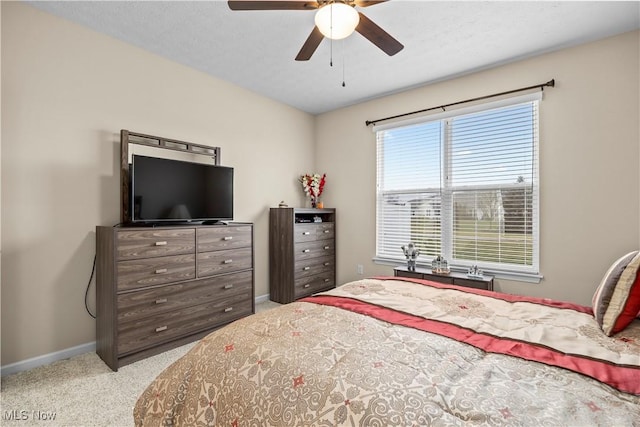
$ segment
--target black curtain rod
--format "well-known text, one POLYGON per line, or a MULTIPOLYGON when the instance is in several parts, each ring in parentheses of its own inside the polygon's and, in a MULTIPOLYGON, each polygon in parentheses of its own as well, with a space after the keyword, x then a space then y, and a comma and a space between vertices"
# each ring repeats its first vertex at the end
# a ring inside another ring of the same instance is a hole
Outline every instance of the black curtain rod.
POLYGON ((368 126, 379 122, 398 118, 421 113, 439 109, 446 111, 445 108, 457 105, 491 98, 528 90, 539 88, 543 91, 545 87, 555 87, 555 78, 547 82, 527 87, 512 90, 474 98, 438 106, 415 111, 370 121, 368 120, 364 123, 368 126))

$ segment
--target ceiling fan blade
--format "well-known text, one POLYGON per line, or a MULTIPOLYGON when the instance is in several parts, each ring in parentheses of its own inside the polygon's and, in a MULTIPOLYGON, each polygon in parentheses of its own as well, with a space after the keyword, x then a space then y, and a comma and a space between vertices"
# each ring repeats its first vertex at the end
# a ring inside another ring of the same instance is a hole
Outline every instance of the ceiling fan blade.
POLYGON ((297 61, 304 61, 309 60, 323 39, 324 37, 318 28, 314 26, 313 30, 303 45, 301 49, 295 59, 297 61))
POLYGON ((404 46, 380 27, 361 13, 359 11, 360 20, 356 30, 358 32, 386 53, 390 56, 393 56, 404 48, 404 46))
POLYGON ((354 0, 354 4, 359 7, 366 7, 381 3, 388 1, 389 0, 354 0))
POLYGON ((305 1, 289 1, 267 0, 230 0, 227 2, 230 9, 235 11, 244 10, 310 10, 318 8, 318 2, 309 0, 305 1))

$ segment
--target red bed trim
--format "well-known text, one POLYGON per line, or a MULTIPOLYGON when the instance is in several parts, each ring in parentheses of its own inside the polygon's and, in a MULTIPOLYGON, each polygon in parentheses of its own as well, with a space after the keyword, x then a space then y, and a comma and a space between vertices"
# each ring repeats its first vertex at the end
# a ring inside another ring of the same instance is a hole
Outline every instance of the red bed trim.
MULTIPOLYGON (((633 394, 640 395, 640 368, 636 367, 615 365, 609 362, 563 353, 547 347, 531 343, 479 333, 456 325, 425 318, 407 313, 349 298, 324 295, 317 295, 298 300, 300 301, 337 307, 388 322, 440 335, 466 343, 487 352, 509 355, 567 369, 590 377, 616 388, 621 391, 633 394)), ((471 289, 472 293, 487 292, 471 289)), ((447 287, 451 285, 441 285, 447 287)))

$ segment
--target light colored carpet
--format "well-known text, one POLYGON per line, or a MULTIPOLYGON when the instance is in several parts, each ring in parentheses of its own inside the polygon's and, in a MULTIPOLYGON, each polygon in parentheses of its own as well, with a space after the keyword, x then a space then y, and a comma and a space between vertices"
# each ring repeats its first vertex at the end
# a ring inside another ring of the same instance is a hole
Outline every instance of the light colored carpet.
MULTIPOLYGON (((2 378, 0 402, 1 406, 0 426, 14 425, 19 426, 39 425, 56 426, 133 426, 132 410, 138 397, 155 377, 163 370, 193 347, 194 343, 183 346, 120 368, 118 372, 111 371, 95 353, 88 353, 2 378)), ((275 307, 279 304, 268 301, 256 305, 256 311, 261 311, 275 307)))

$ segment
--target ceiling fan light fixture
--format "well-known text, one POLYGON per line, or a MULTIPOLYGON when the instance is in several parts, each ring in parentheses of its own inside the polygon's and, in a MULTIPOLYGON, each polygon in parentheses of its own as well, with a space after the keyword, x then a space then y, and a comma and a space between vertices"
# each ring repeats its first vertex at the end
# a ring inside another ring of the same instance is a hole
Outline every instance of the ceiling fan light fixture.
POLYGON ((315 19, 315 24, 323 35, 328 38, 336 40, 342 39, 347 37, 353 33, 359 22, 360 18, 358 13, 355 8, 344 3, 338 2, 333 2, 322 7, 316 12, 315 19))

